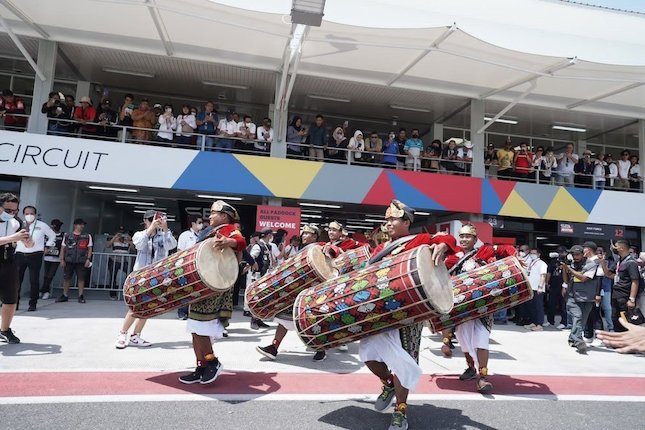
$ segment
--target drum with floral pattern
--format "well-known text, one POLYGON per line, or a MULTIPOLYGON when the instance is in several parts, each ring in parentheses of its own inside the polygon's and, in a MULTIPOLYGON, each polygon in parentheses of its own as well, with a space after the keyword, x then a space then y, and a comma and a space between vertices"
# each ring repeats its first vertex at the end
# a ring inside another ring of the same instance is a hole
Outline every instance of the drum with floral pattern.
POLYGON ((501 310, 510 308, 530 300, 533 296, 533 292, 528 280, 528 277, 517 257, 511 256, 462 273, 452 277, 454 301, 454 306, 451 312, 447 314, 434 316, 430 320, 433 331, 438 332, 447 328, 451 328, 464 322, 489 315, 501 310))
POLYGON ((333 262, 334 267, 337 269, 340 275, 361 269, 367 266, 371 254, 369 245, 365 245, 357 248, 348 250, 339 255, 333 262))

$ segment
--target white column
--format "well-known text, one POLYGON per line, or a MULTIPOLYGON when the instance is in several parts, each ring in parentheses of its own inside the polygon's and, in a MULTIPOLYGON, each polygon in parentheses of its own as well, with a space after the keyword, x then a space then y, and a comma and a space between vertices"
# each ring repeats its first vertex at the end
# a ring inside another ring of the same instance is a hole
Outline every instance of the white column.
POLYGON ((432 126, 432 140, 439 140, 443 142, 444 138, 443 125, 442 123, 434 123, 432 126))
POLYGON ((264 204, 271 206, 282 206, 282 200, 281 198, 271 197, 268 197, 264 198, 264 204))
POLYGON ((274 141, 271 146, 270 157, 286 158, 286 139, 288 115, 288 111, 284 110, 275 110, 273 121, 274 131, 274 141))
POLYGON ((575 152, 578 154, 582 154, 587 148, 587 142, 584 140, 578 140, 577 143, 577 147, 575 148, 575 152))
POLYGON ((473 145, 473 163, 472 165, 471 176, 481 178, 485 177, 484 155, 485 151, 485 133, 478 134, 477 131, 481 129, 484 125, 484 119, 485 109, 483 100, 476 99, 472 99, 470 109, 470 131, 471 141, 473 145))
MULTIPOLYGON (((40 187, 41 183, 41 179, 37 178, 27 177, 23 177, 21 182, 20 193, 20 206, 21 210, 26 206, 32 205, 38 208, 40 187)), ((22 217, 21 215, 18 216, 22 217)))
POLYGON ((57 49, 57 43, 49 40, 39 40, 37 63, 38 68, 42 71, 46 78, 43 82, 37 76, 34 80, 34 86, 31 113, 28 124, 28 132, 42 134, 46 134, 47 130, 47 119, 46 115, 41 113, 40 108, 41 104, 47 100, 49 94, 52 90, 55 73, 57 49))
POLYGON ((638 137, 639 141, 638 142, 639 158, 645 159, 645 120, 641 118, 638 122, 638 137))
MULTIPOLYGON (((91 82, 87 81, 78 81, 77 86, 75 98, 76 98, 76 103, 79 104, 80 102, 80 98, 84 96, 90 96, 91 98, 91 82)), ((92 100, 95 104, 99 102, 99 100, 92 100)))

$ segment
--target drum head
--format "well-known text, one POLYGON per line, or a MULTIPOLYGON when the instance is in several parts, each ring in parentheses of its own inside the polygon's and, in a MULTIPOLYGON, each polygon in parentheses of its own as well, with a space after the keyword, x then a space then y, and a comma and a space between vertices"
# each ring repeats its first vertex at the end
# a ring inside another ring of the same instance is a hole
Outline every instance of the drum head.
POLYGON ((450 312, 453 306, 453 291, 450 277, 446 266, 442 263, 437 267, 432 260, 432 251, 428 245, 424 245, 418 249, 418 258, 417 262, 419 278, 430 303, 437 312, 444 314, 450 312))
POLYGON ((212 238, 201 243, 198 250, 195 263, 198 272, 203 282, 211 289, 219 291, 225 291, 231 288, 237 280, 239 270, 238 261, 236 256, 232 249, 228 248, 221 250, 217 250, 212 247, 212 238))
POLYGON ((310 266, 322 280, 332 279, 338 276, 338 270, 333 265, 333 260, 325 255, 322 250, 322 246, 316 245, 311 247, 308 251, 307 260, 310 266))

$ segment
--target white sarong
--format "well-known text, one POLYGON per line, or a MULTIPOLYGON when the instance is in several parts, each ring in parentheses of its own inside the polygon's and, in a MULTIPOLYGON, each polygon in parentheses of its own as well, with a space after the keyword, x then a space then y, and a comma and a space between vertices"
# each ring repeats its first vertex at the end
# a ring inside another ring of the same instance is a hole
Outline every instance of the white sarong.
POLYGON ((206 336, 211 337, 212 341, 223 338, 223 334, 225 329, 221 322, 217 319, 209 321, 199 321, 188 318, 187 322, 186 331, 189 333, 198 335, 202 336, 206 336))
POLYGON ((482 349, 489 350, 489 345, 490 333, 479 319, 475 319, 463 323, 457 326, 455 334, 461 348, 464 353, 469 353, 475 362, 475 368, 479 367, 477 356, 477 349, 482 349))

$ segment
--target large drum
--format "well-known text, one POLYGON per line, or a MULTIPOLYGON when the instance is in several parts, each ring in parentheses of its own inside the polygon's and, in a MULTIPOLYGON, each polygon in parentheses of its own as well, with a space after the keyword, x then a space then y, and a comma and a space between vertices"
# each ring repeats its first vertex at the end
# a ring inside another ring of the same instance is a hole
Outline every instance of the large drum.
POLYGON ((212 247, 212 239, 208 239, 190 248, 176 253, 164 259, 135 271, 128 276, 124 285, 124 299, 136 317, 149 318, 162 314, 200 300, 226 292, 233 286, 237 278, 239 268, 237 258, 234 252, 229 247, 219 251, 212 247))
POLYGON ((357 248, 345 251, 335 259, 333 261, 333 265, 338 271, 339 275, 341 275, 361 269, 367 266, 371 254, 369 245, 365 245, 357 248))
POLYGON ((331 261, 322 251, 322 245, 309 245, 306 249, 291 257, 256 281, 252 283, 247 287, 245 292, 247 304, 251 313, 257 318, 263 319, 270 319, 287 310, 289 315, 296 297, 301 291, 316 284, 337 276, 338 271, 331 266, 331 261))
POLYGON ((306 345, 318 350, 327 349, 391 329, 401 328, 416 322, 426 320, 435 315, 449 312, 452 308, 453 298, 449 275, 445 265, 435 266, 432 260, 432 251, 427 244, 409 251, 389 257, 356 272, 349 273, 306 290, 297 297, 293 311, 293 315, 299 336, 306 345))
POLYGON ((438 332, 447 328, 451 328, 464 322, 492 314, 500 310, 507 309, 529 300, 533 297, 533 292, 526 273, 518 259, 511 256, 472 270, 456 275, 452 277, 454 300, 454 307, 449 314, 433 316, 429 321, 434 332, 438 332))

